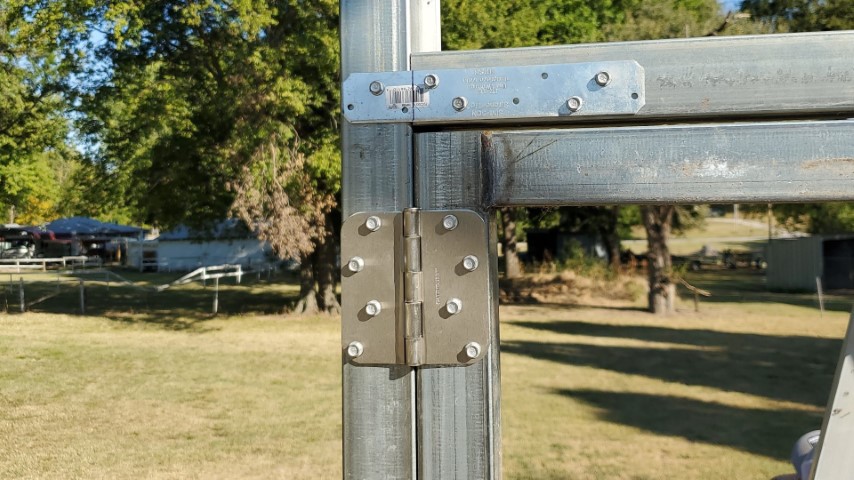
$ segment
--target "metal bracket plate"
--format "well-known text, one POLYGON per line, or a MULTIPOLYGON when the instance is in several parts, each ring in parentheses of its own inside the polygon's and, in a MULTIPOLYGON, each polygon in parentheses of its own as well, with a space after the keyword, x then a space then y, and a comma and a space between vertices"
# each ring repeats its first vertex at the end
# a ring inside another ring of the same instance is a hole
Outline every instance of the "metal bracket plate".
POLYGON ((488 328, 490 301, 488 274, 490 260, 487 247, 489 240, 487 227, 483 219, 475 212, 462 210, 449 211, 422 211, 422 252, 424 304, 423 309, 425 352, 425 364, 432 365, 454 364, 461 365, 473 363, 483 357, 489 344, 489 332, 488 328), (451 230, 445 229, 445 220, 449 215, 457 218, 457 227, 451 230), (455 299, 459 301, 460 310, 453 315, 449 310, 449 306, 455 299), (475 269, 470 270, 465 267, 474 256, 475 269), (475 350, 478 355, 470 356, 475 350))
POLYGON ((401 274, 402 264, 402 219, 400 213, 355 213, 342 224, 341 239, 342 340, 345 357, 361 364, 404 364, 403 326, 402 317, 397 314, 401 310, 400 301, 403 286, 401 274), (369 302, 378 302, 380 308, 378 312, 368 307, 369 302), (358 266, 362 259, 360 271, 352 271, 351 264, 358 266))
POLYGON ((351 74, 344 82, 342 88, 342 107, 345 118, 352 123, 374 123, 455 124, 475 121, 479 123, 499 123, 503 120, 539 120, 551 118, 571 119, 635 114, 645 105, 645 83, 644 70, 636 61, 616 61, 509 67, 497 67, 351 74))
MULTIPOLYGON (((420 211, 422 284, 420 288, 423 298, 420 332, 424 347, 422 360, 416 365, 469 365, 482 359, 489 346, 488 232, 486 223, 476 212, 464 210, 448 211, 420 211)), ((374 365, 406 364, 405 336, 411 334, 412 325, 407 326, 406 307, 404 303, 404 242, 402 213, 357 213, 348 218, 342 227, 342 347, 345 359, 355 364, 374 365), (373 231, 377 219, 381 225, 373 231)))

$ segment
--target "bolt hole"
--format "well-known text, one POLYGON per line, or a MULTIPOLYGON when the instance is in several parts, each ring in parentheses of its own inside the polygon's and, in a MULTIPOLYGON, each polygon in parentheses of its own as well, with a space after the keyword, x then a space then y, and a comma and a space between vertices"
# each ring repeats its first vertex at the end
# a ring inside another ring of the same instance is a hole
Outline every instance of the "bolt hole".
POLYGON ((409 110, 408 107, 403 107, 402 110, 403 113, 408 113, 409 110))
POLYGON ((549 76, 548 73, 544 72, 541 74, 541 78, 544 79, 548 79, 549 76))
POLYGON ((632 99, 638 99, 638 94, 636 93, 632 93, 631 96, 632 99))
POLYGON ((512 103, 518 105, 520 103, 520 99, 517 97, 518 98, 513 98, 512 103))
POLYGON ((354 110, 355 106, 352 104, 348 104, 347 107, 348 110, 354 110))

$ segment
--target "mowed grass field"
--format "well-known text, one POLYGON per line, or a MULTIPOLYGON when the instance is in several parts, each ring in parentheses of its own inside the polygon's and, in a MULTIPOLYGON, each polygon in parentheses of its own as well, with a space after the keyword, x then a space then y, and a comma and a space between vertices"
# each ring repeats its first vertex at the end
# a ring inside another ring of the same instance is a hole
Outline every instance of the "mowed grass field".
MULTIPOLYGON (((688 280, 714 294, 696 313, 690 300, 681 301, 679 314, 659 319, 640 310, 641 303, 590 297, 583 304, 511 305, 501 307, 504 477, 511 479, 762 479, 789 472, 788 453, 797 436, 819 426, 851 305, 848 297, 832 296, 822 317, 813 296, 764 293, 759 273, 700 272, 688 280)), ((340 394, 339 319, 331 317, 302 317, 252 311, 251 300, 281 298, 292 295, 292 287, 245 285, 247 297, 234 285, 220 301, 227 313, 216 317, 177 308, 181 301, 160 310, 156 296, 123 313, 101 306, 88 316, 43 311, 0 315, 0 478, 340 478, 341 399, 340 394)), ((205 307, 210 291, 192 289, 185 294, 205 307)), ((111 296, 131 295, 113 286, 111 296)))

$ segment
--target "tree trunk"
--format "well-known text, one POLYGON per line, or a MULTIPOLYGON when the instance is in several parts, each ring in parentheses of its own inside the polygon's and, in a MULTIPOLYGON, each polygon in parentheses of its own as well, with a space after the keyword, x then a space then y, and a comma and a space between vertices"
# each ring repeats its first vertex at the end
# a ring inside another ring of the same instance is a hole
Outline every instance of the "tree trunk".
POLYGON ((645 206, 640 210, 646 232, 648 245, 648 279, 649 283, 648 306, 650 312, 661 315, 672 313, 675 309, 675 285, 672 279, 672 262, 667 242, 669 238, 674 210, 675 206, 645 206))
POLYGON ((610 268, 615 274, 620 272, 621 263, 620 258, 620 239, 618 233, 619 206, 614 206, 610 207, 603 207, 606 211, 607 219, 607 223, 603 223, 599 232, 607 252, 610 268))
POLYGON ((299 299, 294 309, 294 313, 301 314, 314 314, 319 313, 319 308, 317 300, 317 291, 315 287, 314 260, 317 255, 316 253, 301 255, 300 274, 300 288, 299 299))
POLYGON ((338 315, 341 313, 341 307, 336 294, 335 289, 338 277, 336 266, 337 248, 336 235, 332 226, 332 222, 327 219, 326 226, 326 231, 322 243, 317 246, 317 252, 315 256, 317 263, 318 303, 321 310, 329 314, 338 315))
POLYGON ((505 278, 510 279, 521 277, 521 265, 518 255, 516 235, 516 224, 519 217, 519 208, 501 208, 502 232, 502 241, 503 253, 505 261, 505 278))

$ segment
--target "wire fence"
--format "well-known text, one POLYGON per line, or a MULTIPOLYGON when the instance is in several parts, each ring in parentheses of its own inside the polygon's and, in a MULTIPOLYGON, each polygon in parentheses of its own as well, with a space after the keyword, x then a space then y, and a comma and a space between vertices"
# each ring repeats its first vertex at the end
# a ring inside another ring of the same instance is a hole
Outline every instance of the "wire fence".
POLYGON ((28 268, 18 269, 18 264, 6 269, 0 268, 0 309, 8 313, 36 312, 117 316, 140 313, 174 315, 219 314, 222 300, 226 302, 228 313, 247 311, 281 311, 292 289, 290 285, 291 275, 274 264, 257 265, 249 271, 240 265, 220 265, 199 268, 176 279, 167 278, 169 274, 143 273, 130 270, 113 270, 91 263, 85 268, 82 263, 72 265, 68 262, 65 269, 45 270, 28 268))

